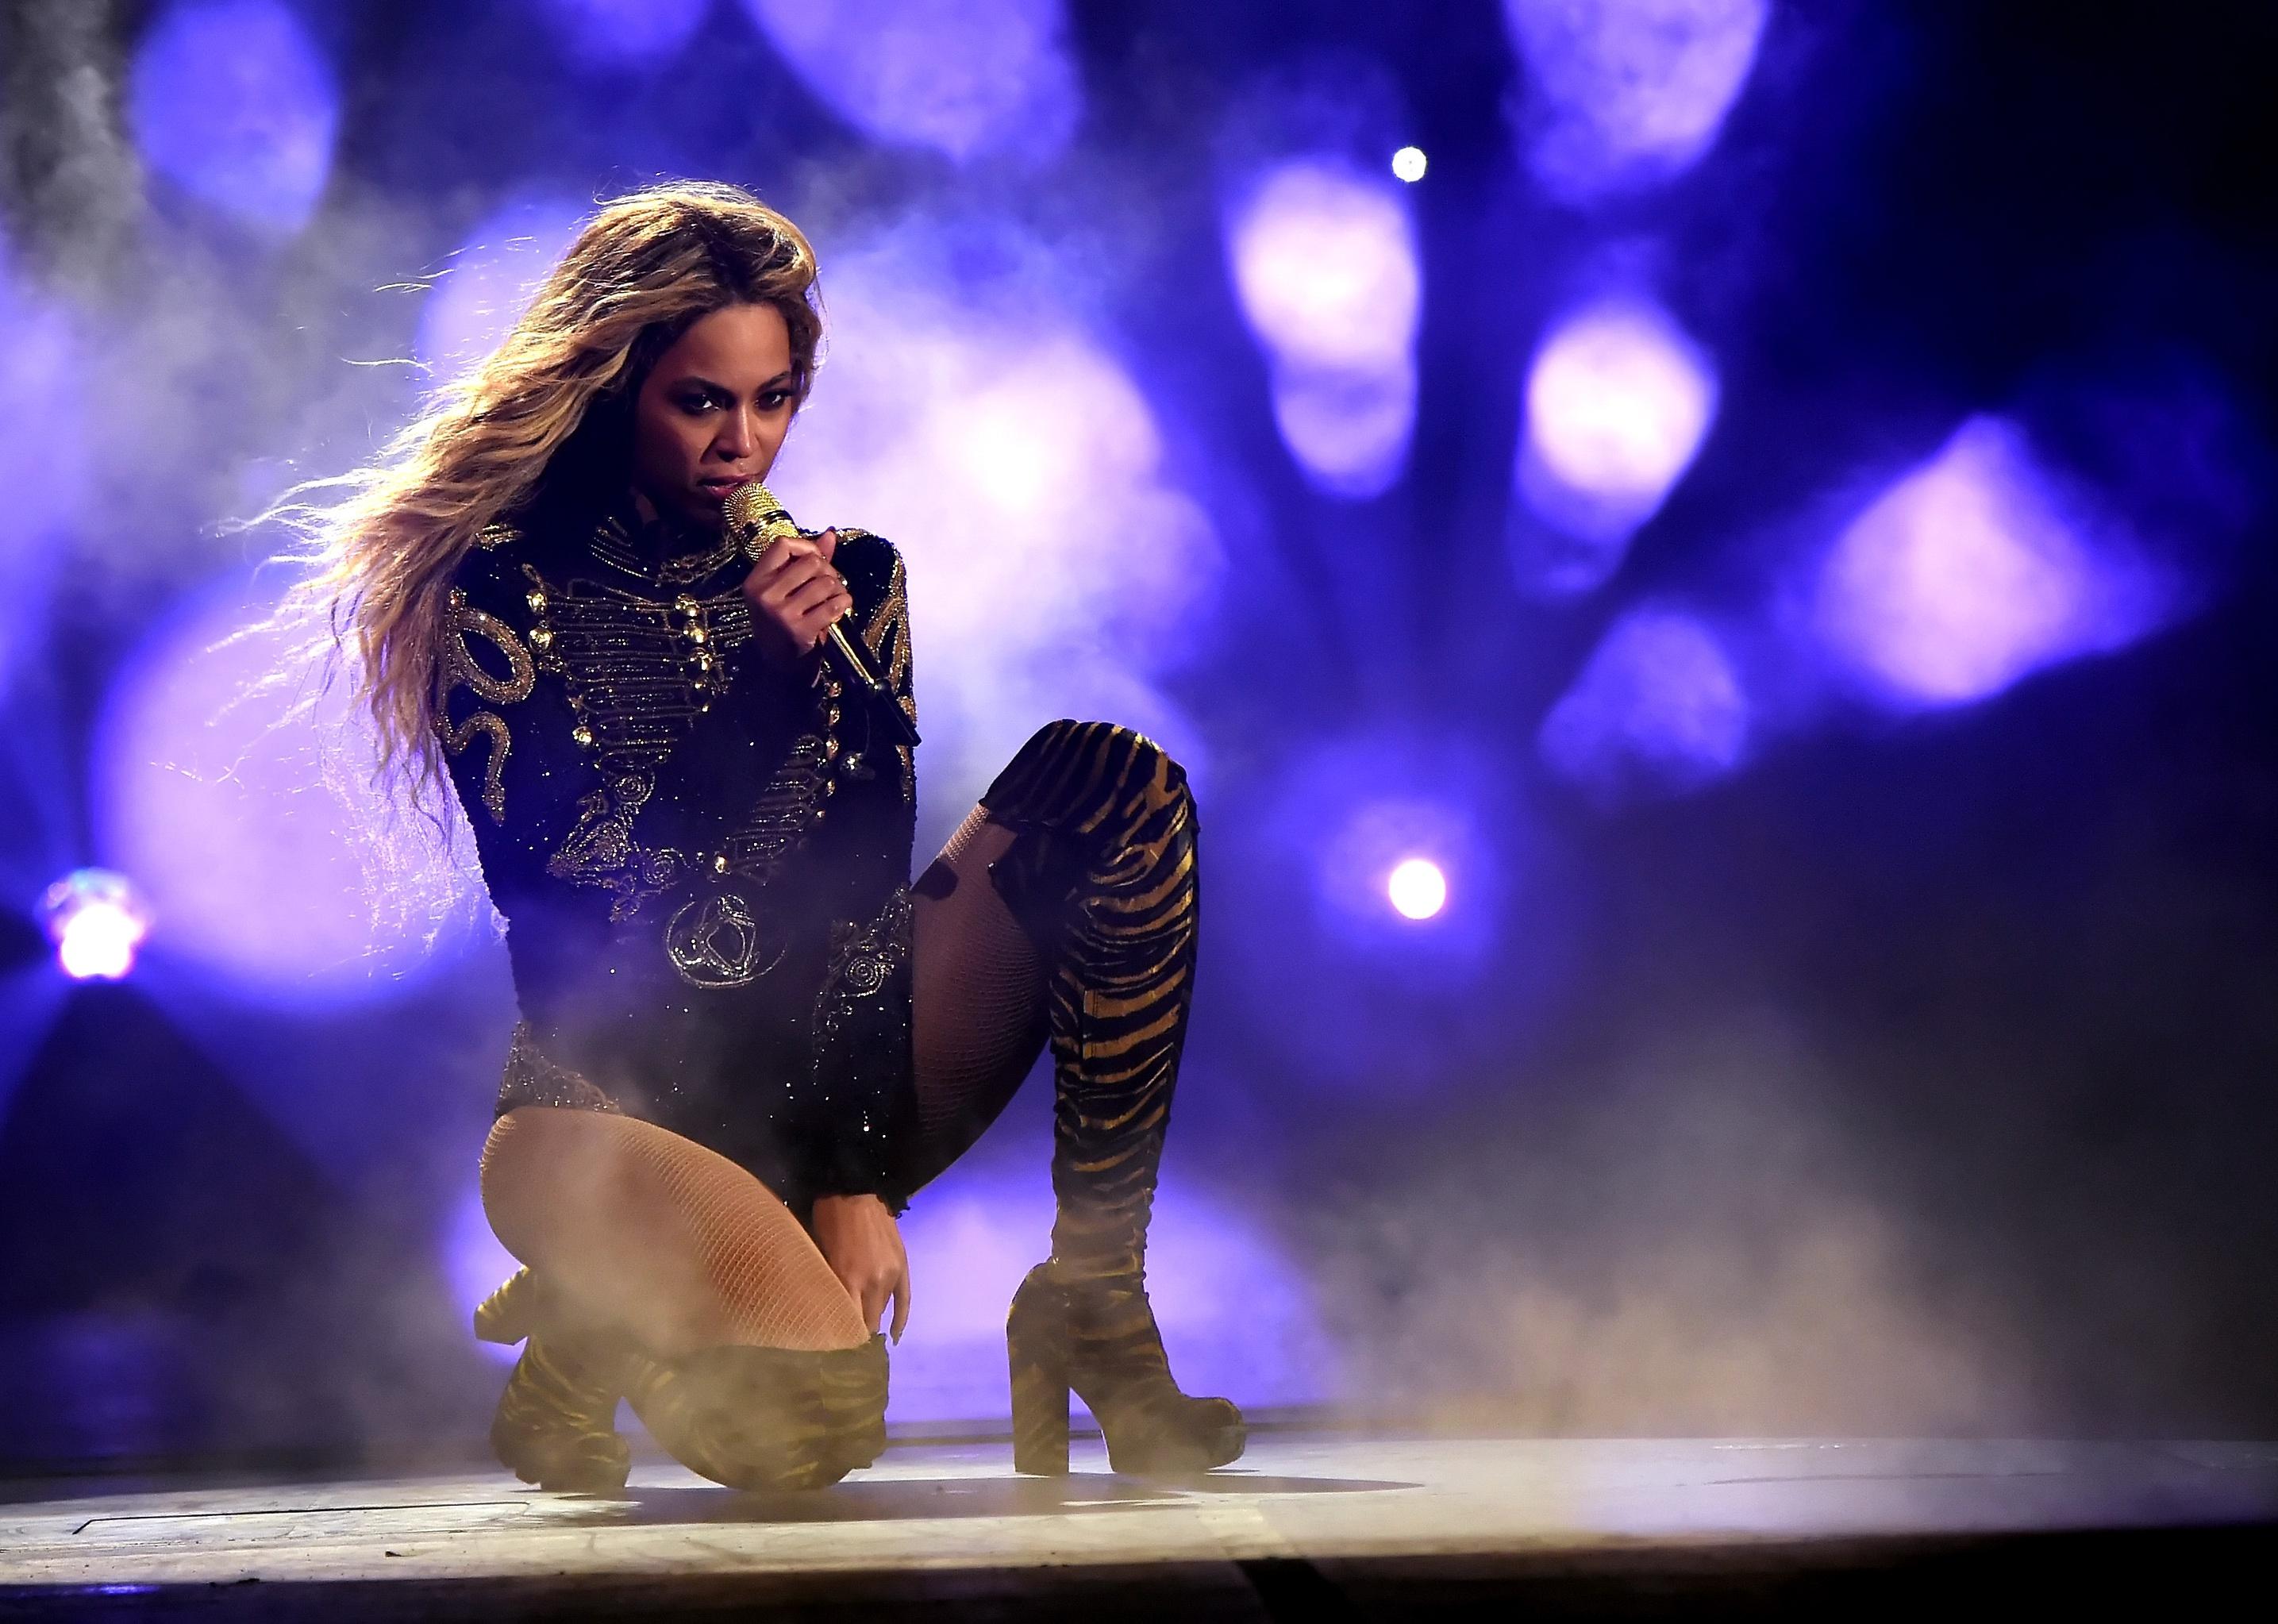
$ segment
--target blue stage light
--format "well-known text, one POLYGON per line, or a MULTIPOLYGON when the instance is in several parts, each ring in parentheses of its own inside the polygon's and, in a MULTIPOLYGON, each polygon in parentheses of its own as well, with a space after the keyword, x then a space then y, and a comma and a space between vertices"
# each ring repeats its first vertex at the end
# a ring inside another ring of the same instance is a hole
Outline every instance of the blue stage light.
POLYGON ((1065 18, 1059 0, 744 0, 746 11, 808 88, 849 124, 883 142, 932 148, 960 162, 992 153, 1033 162, 1056 155, 1074 132, 1082 105, 1079 76, 1065 44, 1065 18))
POLYGON ((1618 568, 1632 534, 1662 506, 1672 486, 1692 463, 1714 417, 1719 388, 1710 361, 1661 310, 1644 300, 1622 298, 1594 303, 1565 317, 1550 333, 1533 359, 1526 384, 1525 427, 1515 471, 1517 489, 1534 515, 1563 540, 1544 547, 1524 527, 1514 533, 1514 565, 1522 588, 1538 596, 1564 596, 1594 589, 1618 568))
POLYGON ((1276 423, 1291 454, 1318 487, 1356 500, 1378 494, 1395 481, 1404 463, 1414 422, 1417 382, 1413 350, 1419 317, 1422 280, 1412 226, 1405 204, 1391 187, 1339 165, 1309 159, 1281 165, 1260 178, 1229 210, 1226 237, 1230 268, 1243 313, 1269 359, 1276 423))
POLYGON ((1566 693, 1551 708, 1537 737, 1540 755, 1550 770, 1602 804, 1694 790, 1733 772, 1745 760, 1750 740, 1750 705, 1735 663, 1719 636, 1701 619, 1677 609, 1655 608, 1632 611, 1614 624, 1566 693))
POLYGON ((2088 490, 2055 476, 2036 457, 2023 429, 2005 417, 1980 417, 1966 422, 1932 458, 1895 482, 1848 525, 1819 563, 1808 603, 1811 633, 1835 666, 1886 704, 1903 709, 1941 707, 1985 699, 2050 663, 2121 647, 2156 627, 2177 608, 2177 585, 2143 560, 2125 536, 2125 525, 2088 490))
POLYGON ((420 312, 414 342, 416 354, 440 383, 466 371, 490 353, 528 307, 536 292, 574 240, 585 210, 572 199, 551 196, 519 199, 492 212, 470 234, 428 291, 420 312))
POLYGON ((74 979, 121 979, 132 970, 137 951, 149 929, 148 914, 124 876, 100 869, 80 869, 55 884, 44 895, 42 910, 62 969, 74 979))
POLYGON ((1428 159, 1421 149, 1412 146, 1403 146, 1394 153, 1391 161, 1391 169, 1395 177, 1403 182, 1413 183, 1421 180, 1427 172, 1428 159))
POLYGON ((265 231, 290 234, 306 224, 327 183, 338 121, 338 92, 333 71, 291 8, 277 0, 177 0, 145 34, 134 64, 131 105, 137 143, 150 167, 201 200, 265 231))
POLYGON ((1769 0, 1503 0, 1506 27, 1528 71, 1533 95, 1527 107, 1528 157, 1535 175, 1553 194, 1576 203, 1669 179, 1688 168, 1710 148, 1751 73, 1770 11, 1769 0))
POLYGON ((678 54, 708 15, 714 0, 536 0, 549 15, 571 56, 590 63, 644 66, 657 65, 678 54))

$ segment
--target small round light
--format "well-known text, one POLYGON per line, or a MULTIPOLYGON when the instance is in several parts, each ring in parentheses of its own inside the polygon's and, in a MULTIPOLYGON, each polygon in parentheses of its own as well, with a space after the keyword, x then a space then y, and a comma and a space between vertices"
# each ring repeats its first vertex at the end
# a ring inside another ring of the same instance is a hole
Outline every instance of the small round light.
POLYGON ((1395 910, 1410 920, 1425 920, 1438 915, 1445 906, 1448 890, 1445 876, 1435 863, 1422 857, 1410 857, 1395 865, 1387 881, 1387 894, 1395 910))
POLYGON ((149 929, 144 912, 124 877, 105 869, 79 869, 50 887, 43 899, 43 910, 61 968, 74 979, 119 979, 131 971, 136 950, 149 929))
POLYGON ((1422 149, 1412 145, 1401 148, 1391 157, 1391 169, 1395 177, 1403 182, 1413 183, 1422 179, 1427 170, 1427 159, 1422 149))

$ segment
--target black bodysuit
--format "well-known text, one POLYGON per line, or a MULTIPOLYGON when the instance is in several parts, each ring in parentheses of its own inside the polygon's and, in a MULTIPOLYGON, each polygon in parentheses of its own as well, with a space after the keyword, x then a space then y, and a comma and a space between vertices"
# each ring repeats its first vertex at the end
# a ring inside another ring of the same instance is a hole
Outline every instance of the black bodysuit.
MULTIPOLYGON (((503 915, 522 1020, 498 1107, 539 1104, 623 1111, 722 1153, 761 1179, 805 1220, 817 1194, 875 1192, 900 1206, 894 1171, 911 1110, 909 869, 915 815, 913 760, 822 667, 777 672, 761 662, 741 583, 753 566, 726 537, 640 524, 628 505, 610 512, 542 502, 486 531, 453 579, 439 681, 443 743, 493 900, 503 915)), ((833 563, 847 579, 861 642, 913 718, 902 562, 883 538, 843 530, 833 563)))

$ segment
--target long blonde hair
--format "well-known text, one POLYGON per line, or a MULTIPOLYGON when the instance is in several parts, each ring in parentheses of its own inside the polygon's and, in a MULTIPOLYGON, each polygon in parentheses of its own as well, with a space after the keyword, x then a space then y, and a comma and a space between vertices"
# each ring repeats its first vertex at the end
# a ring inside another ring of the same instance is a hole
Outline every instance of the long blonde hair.
MULTIPOLYGON (((797 395, 803 397, 812 378, 822 327, 814 250, 791 220, 733 185, 685 181, 647 188, 607 203, 588 221, 507 337, 467 378, 442 387, 375 463, 352 473, 298 486, 265 516, 301 532, 307 567, 279 617, 319 620, 373 726, 375 781, 407 789, 414 804, 441 779, 435 683, 449 581, 485 525, 532 497, 556 456, 591 420, 630 428, 631 399, 657 358, 699 317, 733 303, 770 303, 783 314, 789 332, 797 395), (311 502, 312 493, 346 488, 351 494, 335 504, 311 502)), ((593 446, 595 456, 623 456, 623 448, 593 446)))

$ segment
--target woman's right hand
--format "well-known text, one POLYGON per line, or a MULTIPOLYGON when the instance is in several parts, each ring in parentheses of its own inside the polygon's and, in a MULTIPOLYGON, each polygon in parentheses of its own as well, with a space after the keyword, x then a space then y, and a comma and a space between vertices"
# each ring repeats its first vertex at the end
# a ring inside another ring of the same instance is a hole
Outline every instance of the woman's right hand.
POLYGON ((799 663, 820 645, 829 626, 853 608, 844 578, 831 565, 837 537, 833 529, 814 538, 788 537, 768 547, 741 587, 755 609, 753 635, 763 660, 771 667, 785 670, 799 663))

